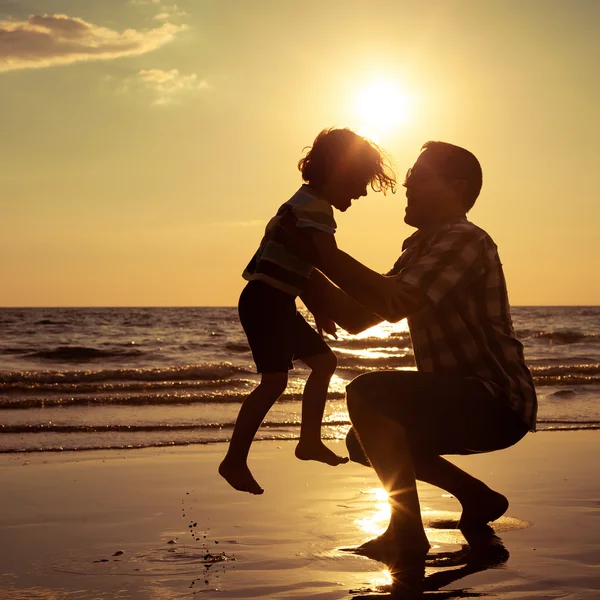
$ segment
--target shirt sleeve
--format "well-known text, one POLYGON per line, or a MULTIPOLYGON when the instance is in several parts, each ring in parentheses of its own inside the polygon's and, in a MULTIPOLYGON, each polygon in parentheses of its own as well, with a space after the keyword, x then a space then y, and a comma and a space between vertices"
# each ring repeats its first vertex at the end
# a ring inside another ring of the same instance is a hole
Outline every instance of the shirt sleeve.
POLYGON ((414 260, 410 262, 394 276, 398 280, 417 287, 434 305, 442 301, 449 293, 469 284, 484 273, 484 262, 482 258, 482 247, 480 234, 474 231, 456 228, 448 231, 442 232, 436 236, 426 250, 414 260))
POLYGON ((334 236, 337 226, 333 216, 333 211, 329 204, 323 205, 322 201, 318 203, 314 201, 302 206, 295 206, 292 210, 297 219, 296 226, 299 228, 314 228, 334 236))

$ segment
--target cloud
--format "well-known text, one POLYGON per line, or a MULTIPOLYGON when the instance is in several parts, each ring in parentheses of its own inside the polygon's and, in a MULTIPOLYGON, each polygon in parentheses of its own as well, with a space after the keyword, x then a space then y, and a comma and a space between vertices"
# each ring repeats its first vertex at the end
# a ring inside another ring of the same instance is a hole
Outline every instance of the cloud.
POLYGON ((138 72, 139 77, 144 84, 149 88, 157 92, 158 96, 153 103, 159 105, 169 104, 175 102, 175 97, 178 93, 186 91, 206 89, 211 87, 206 80, 199 80, 196 74, 183 75, 179 73, 178 69, 165 70, 157 69, 145 69, 138 72))
POLYGON ((121 32, 94 25, 81 19, 61 14, 30 16, 27 21, 0 21, 0 72, 31 68, 39 68, 69 64, 80 61, 113 59, 124 56, 144 54, 162 46, 172 40, 177 33, 186 29, 187 25, 175 25, 167 22, 157 28, 141 31, 129 28, 121 32))
POLYGON ((182 17, 187 15, 187 13, 179 8, 176 4, 171 5, 160 5, 161 12, 153 17, 155 20, 164 21, 170 20, 178 17, 182 17))

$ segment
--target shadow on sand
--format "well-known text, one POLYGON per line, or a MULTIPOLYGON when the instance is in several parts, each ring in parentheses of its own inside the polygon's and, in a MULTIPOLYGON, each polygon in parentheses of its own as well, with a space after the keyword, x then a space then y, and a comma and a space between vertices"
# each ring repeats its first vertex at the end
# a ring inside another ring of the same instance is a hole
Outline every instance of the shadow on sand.
MULTIPOLYGON (((385 561, 393 580, 392 585, 376 590, 363 590, 357 595, 352 595, 353 600, 380 598, 389 600, 448 599, 485 597, 486 593, 474 591, 468 588, 443 591, 439 590, 469 575, 500 566, 507 562, 509 554, 502 541, 490 526, 473 531, 462 531, 468 543, 458 551, 428 555, 420 560, 412 559, 408 561, 397 560, 390 564, 385 561), (440 569, 429 575, 425 575, 427 567, 440 569)), ((356 590, 351 594, 357 594, 356 590)))

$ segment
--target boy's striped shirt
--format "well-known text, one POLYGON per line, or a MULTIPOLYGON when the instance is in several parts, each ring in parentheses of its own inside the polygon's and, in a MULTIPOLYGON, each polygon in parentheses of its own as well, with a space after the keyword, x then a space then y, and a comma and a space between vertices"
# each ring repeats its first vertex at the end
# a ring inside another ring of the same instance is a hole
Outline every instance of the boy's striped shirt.
POLYGON ((298 296, 303 292, 314 267, 309 263, 297 257, 272 238, 271 234, 281 218, 286 212, 291 211, 297 219, 296 228, 314 228, 333 235, 337 227, 333 215, 333 209, 330 203, 319 197, 307 185, 303 185, 292 197, 280 207, 276 214, 267 225, 265 234, 259 248, 247 266, 242 275, 247 281, 259 280, 291 295, 298 296))

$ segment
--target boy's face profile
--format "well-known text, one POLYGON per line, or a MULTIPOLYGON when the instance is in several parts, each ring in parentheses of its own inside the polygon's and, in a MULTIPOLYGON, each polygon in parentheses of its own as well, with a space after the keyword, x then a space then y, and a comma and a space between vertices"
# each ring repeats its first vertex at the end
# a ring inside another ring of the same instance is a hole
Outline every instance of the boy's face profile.
POLYGON ((351 205, 353 200, 367 195, 367 189, 370 179, 364 176, 362 177, 355 174, 340 174, 340 175, 328 181, 321 190, 321 195, 337 209, 344 213, 351 205))

